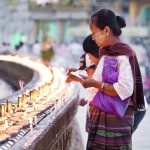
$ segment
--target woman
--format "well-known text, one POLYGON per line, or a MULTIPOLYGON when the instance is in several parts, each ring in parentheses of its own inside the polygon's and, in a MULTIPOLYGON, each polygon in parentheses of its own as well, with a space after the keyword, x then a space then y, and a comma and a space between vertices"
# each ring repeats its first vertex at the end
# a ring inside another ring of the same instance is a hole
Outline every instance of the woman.
POLYGON ((125 20, 121 17, 115 15, 111 10, 103 9, 98 11, 91 16, 90 23, 90 29, 92 33, 92 38, 101 49, 100 54, 100 60, 92 78, 82 76, 81 83, 85 88, 92 87, 96 89, 94 92, 101 91, 108 95, 113 97, 118 95, 122 101, 128 98, 129 99, 128 106, 124 115, 122 118, 110 113, 105 112, 91 104, 90 107, 90 130, 87 145, 87 150, 132 150, 132 131, 134 120, 134 112, 138 110, 144 108, 144 100, 142 80, 140 71, 135 52, 126 44, 121 41, 119 36, 121 35, 121 28, 126 26, 125 20), (104 60, 106 56, 114 57, 118 60, 119 68, 119 72, 118 81, 113 84, 103 83, 102 75, 104 60))

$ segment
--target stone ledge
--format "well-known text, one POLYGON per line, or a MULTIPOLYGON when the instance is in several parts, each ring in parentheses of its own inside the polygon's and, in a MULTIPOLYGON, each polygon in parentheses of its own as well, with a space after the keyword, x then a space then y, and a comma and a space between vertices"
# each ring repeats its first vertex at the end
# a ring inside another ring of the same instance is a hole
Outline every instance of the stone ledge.
MULTIPOLYGON (((56 147, 63 146, 67 146, 67 145, 68 140, 72 140, 67 138, 66 139, 66 143, 63 144, 65 145, 61 145, 60 142, 62 138, 63 137, 63 142, 65 141, 63 136, 64 136, 70 136, 69 130, 71 130, 71 123, 75 114, 77 110, 78 102, 78 96, 76 93, 75 96, 65 104, 64 105, 64 106, 55 113, 53 115, 49 115, 44 119, 31 131, 22 139, 15 144, 12 148, 12 150, 52 150, 56 150, 56 147), (68 131, 68 135, 67 133, 68 131)), ((64 148, 67 149, 67 147, 64 148)))

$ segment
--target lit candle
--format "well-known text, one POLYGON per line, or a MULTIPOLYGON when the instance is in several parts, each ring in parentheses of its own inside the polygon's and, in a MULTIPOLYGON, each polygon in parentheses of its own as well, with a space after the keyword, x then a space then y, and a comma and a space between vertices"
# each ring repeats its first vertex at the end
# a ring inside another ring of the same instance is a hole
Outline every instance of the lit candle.
POLYGON ((11 113, 12 109, 12 102, 8 102, 7 105, 7 112, 10 113, 11 113))
POLYGON ((5 111, 5 106, 6 105, 2 104, 0 106, 0 117, 4 117, 5 115, 6 109, 5 111))
POLYGON ((21 107, 22 103, 22 97, 20 95, 18 98, 18 107, 21 107))
POLYGON ((28 100, 28 95, 27 94, 23 94, 23 104, 26 104, 28 100))
POLYGON ((34 100, 34 91, 32 91, 34 90, 30 91, 30 100, 34 100))

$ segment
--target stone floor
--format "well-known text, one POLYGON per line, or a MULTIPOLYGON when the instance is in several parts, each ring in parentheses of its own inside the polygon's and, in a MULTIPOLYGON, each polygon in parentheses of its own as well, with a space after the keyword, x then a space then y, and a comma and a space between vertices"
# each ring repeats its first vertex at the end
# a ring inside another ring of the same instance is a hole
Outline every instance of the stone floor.
POLYGON ((148 108, 145 116, 141 123, 133 135, 133 150, 150 150, 150 104, 148 108))
POLYGON ((80 131, 78 122, 75 120, 74 121, 73 125, 74 127, 72 131, 71 142, 70 144, 71 146, 69 150, 83 150, 84 148, 83 141, 81 135, 82 134, 78 131, 80 131))

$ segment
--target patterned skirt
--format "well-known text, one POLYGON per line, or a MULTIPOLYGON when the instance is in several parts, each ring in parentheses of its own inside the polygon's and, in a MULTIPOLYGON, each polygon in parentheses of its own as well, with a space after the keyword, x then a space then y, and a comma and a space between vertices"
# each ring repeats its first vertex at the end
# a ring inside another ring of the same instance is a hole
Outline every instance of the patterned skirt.
POLYGON ((89 133, 87 145, 87 150, 131 150, 132 148, 132 138, 131 140, 132 134, 132 130, 134 122, 134 112, 132 106, 129 106, 127 109, 125 114, 123 118, 117 117, 117 116, 110 113, 107 113, 102 111, 98 108, 90 104, 89 111, 89 117, 87 117, 87 122, 86 124, 87 130, 89 133))

